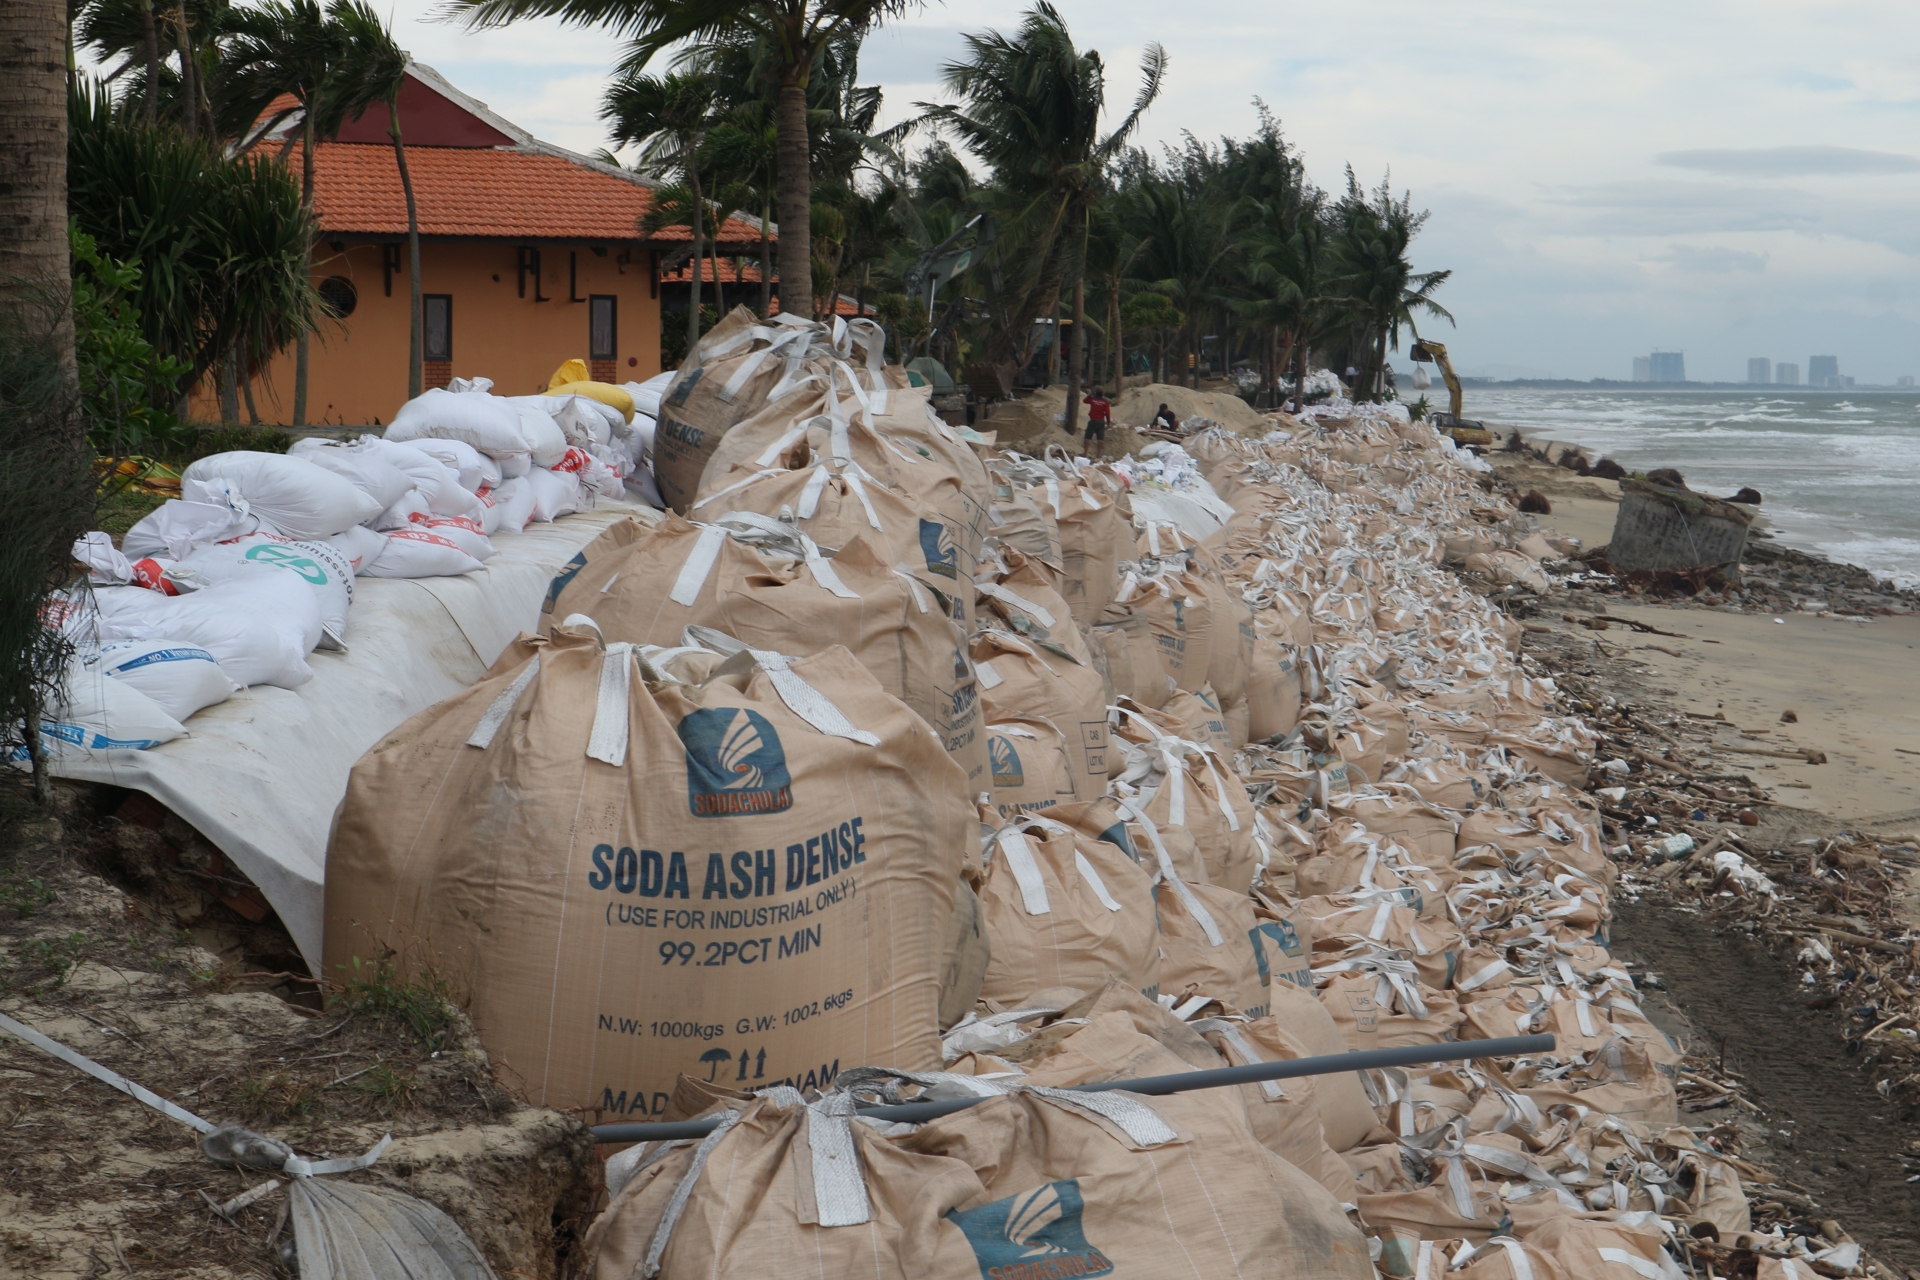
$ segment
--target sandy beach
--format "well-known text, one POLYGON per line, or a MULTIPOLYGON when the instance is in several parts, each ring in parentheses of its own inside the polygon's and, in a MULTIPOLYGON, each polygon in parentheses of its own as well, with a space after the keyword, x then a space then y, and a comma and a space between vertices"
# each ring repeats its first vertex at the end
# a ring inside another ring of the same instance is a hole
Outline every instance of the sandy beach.
MULTIPOLYGON (((1884 831, 1904 831, 1920 820, 1920 700, 1912 696, 1913 671, 1920 658, 1920 617, 1885 617, 1861 620, 1794 612, 1754 613, 1677 601, 1638 604, 1599 595, 1606 613, 1683 635, 1686 639, 1638 633, 1616 624, 1603 633, 1580 628, 1580 634, 1612 655, 1625 651, 1671 699, 1675 710, 1692 718, 1724 715, 1729 726, 1718 735, 1726 743, 1753 751, 1807 748, 1826 753, 1829 763, 1818 765, 1753 754, 1751 773, 1782 804, 1821 813, 1838 821, 1884 831), (1785 711, 1795 712, 1798 723, 1782 723, 1785 711)), ((1577 538, 1589 549, 1609 542, 1619 499, 1618 483, 1496 453, 1489 455, 1503 480, 1549 497, 1553 514, 1537 517, 1541 529, 1577 538)), ((1563 630, 1575 629, 1549 601, 1539 619, 1563 630)))

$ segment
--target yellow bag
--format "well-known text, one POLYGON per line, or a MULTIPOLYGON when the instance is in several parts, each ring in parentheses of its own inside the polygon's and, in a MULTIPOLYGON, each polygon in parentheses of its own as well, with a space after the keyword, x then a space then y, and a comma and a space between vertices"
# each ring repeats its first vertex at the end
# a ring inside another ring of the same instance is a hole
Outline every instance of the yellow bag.
POLYGON ((620 386, 592 380, 586 363, 576 358, 564 362, 551 377, 546 394, 555 396, 576 394, 598 401, 621 412, 625 420, 630 423, 635 415, 635 406, 631 395, 620 386))

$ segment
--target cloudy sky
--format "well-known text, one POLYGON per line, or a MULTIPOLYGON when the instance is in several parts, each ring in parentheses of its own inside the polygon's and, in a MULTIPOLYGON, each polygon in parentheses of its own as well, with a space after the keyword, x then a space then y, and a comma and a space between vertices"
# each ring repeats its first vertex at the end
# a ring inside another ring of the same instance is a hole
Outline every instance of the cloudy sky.
MULTIPOLYGON (((1387 172, 1433 215, 1416 247, 1419 267, 1454 269, 1440 296, 1460 323, 1445 337, 1463 370, 1502 376, 1628 377, 1633 355, 1683 349, 1693 379, 1744 379, 1748 356, 1798 363, 1828 353, 1863 384, 1920 372, 1920 13, 1911 0, 1620 0, 1604 5, 1386 0, 1361 7, 1246 0, 1057 0, 1078 41, 1107 58, 1112 106, 1129 101, 1141 48, 1156 39, 1171 53, 1170 80, 1145 124, 1148 143, 1249 132, 1257 94, 1273 107, 1319 183, 1338 187, 1347 163, 1370 185, 1387 172)), ((535 23, 476 35, 431 20, 433 0, 398 0, 396 32, 414 55, 539 136, 584 150, 603 145, 595 105, 615 49, 603 35, 535 23)), ((958 54, 960 32, 1018 23, 1018 0, 958 0, 928 6, 870 39, 863 55, 863 78, 883 84, 893 118, 938 94, 938 66, 958 54)))

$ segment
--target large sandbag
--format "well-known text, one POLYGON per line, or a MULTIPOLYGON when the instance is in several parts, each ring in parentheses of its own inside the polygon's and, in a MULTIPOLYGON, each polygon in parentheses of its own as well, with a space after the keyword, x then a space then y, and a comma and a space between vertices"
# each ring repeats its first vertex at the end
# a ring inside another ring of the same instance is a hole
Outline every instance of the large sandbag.
POLYGON ((837 550, 857 536, 884 547, 889 563, 903 568, 940 593, 953 620, 970 629, 973 591, 959 584, 954 535, 940 514, 868 477, 856 466, 837 468, 824 461, 802 469, 754 471, 724 489, 704 494, 692 504, 691 518, 716 522, 731 511, 752 512, 789 522, 823 548, 837 550))
POLYGON ((1023 813, 1039 812, 1082 799, 1075 791, 1076 772, 1069 756, 1067 739, 1050 722, 1032 717, 1020 717, 986 725, 992 805, 1003 822, 1023 813))
POLYGON ((698 495, 702 475, 725 433, 773 400, 807 394, 798 388, 814 326, 800 318, 783 316, 772 325, 762 325, 751 310, 738 306, 698 341, 661 400, 654 449, 654 475, 662 496, 674 511, 685 514, 698 495))
MULTIPOLYGON (((1348 1151, 1366 1141, 1379 1125, 1357 1071, 1315 1076, 1317 1101, 1328 1142, 1336 1151, 1348 1151)), ((1335 1021, 1313 992, 1283 982, 1275 984, 1269 992, 1273 1017, 1303 1045, 1307 1056, 1327 1056, 1351 1051, 1335 1021)))
POLYGON ((977 830, 960 776, 923 724, 838 645, 807 658, 738 656, 700 686, 683 685, 638 662, 633 648, 564 629, 545 639, 522 638, 479 684, 413 718, 363 757, 352 773, 328 855, 325 961, 329 972, 389 955, 405 975, 431 968, 469 1003, 484 1045, 536 1105, 648 1116, 662 1109, 678 1073, 754 1086, 822 1087, 844 1065, 872 1062, 936 1069, 942 953, 956 882, 977 830))
POLYGON ((1065 737, 1077 796, 1088 799, 1104 793, 1110 747, 1106 711, 1106 684, 1096 670, 1045 650, 1010 632, 981 630, 971 638, 970 651, 987 720, 993 722, 1024 715, 1046 719, 1065 737))
POLYGON ((1140 1099, 1117 1093, 1084 1095, 1092 1099, 1124 1099, 1124 1110, 1021 1093, 998 1097, 937 1120, 895 1140, 910 1151, 959 1158, 979 1173, 991 1198, 949 1214, 916 1274, 932 1280, 1004 1280, 1075 1275, 1156 1278, 1177 1274, 1296 1280, 1373 1280, 1365 1241, 1325 1188, 1257 1142, 1238 1093, 1222 1088, 1140 1099), (965 1245, 949 1254, 948 1241, 965 1245))
POLYGON ((1147 620, 1128 606, 1110 604, 1101 616, 1101 622, 1091 628, 1090 642, 1103 650, 1115 696, 1129 698, 1147 708, 1160 708, 1166 703, 1172 689, 1158 656, 1156 641, 1147 620))
POLYGON ((779 650, 800 640, 832 640, 850 649, 889 691, 919 713, 965 770, 967 799, 988 790, 987 751, 975 681, 959 632, 930 592, 899 572, 862 536, 856 536, 830 560, 815 553, 798 559, 758 550, 716 526, 697 526, 669 515, 649 535, 617 524, 578 553, 556 582, 543 616, 543 628, 577 614, 590 617, 607 640, 677 647, 688 625, 712 627, 756 649, 779 650))
POLYGON ((424 437, 460 440, 495 459, 527 454, 531 445, 523 430, 520 412, 507 399, 477 392, 458 393, 432 387, 400 407, 384 435, 394 443, 424 437))
POLYGON ((1244 890, 1228 890, 1216 886, 1163 879, 1156 887, 1162 938, 1161 984, 1163 992, 1183 999, 1196 994, 1210 997, 1251 1018, 1269 1013, 1269 984, 1262 984, 1252 940, 1257 928, 1251 901, 1244 890))
POLYGON ((1112 601, 1118 587, 1117 567, 1129 528, 1116 503, 1103 495, 1091 483, 1057 483, 1043 490, 1056 517, 1066 581, 1064 595, 1078 623, 1092 627, 1112 601))
POLYGON ((1038 991, 1065 986, 1092 992, 1115 980, 1152 997, 1160 986, 1160 941, 1151 878, 1113 844, 1083 836, 1061 824, 1026 818, 1001 828, 991 845, 981 897, 992 954, 981 995, 1008 1008, 1020 1007, 1038 991))
POLYGON ((183 495, 189 498, 216 490, 242 500, 277 533, 295 539, 324 539, 376 517, 381 509, 375 500, 343 476, 299 458, 268 452, 234 451, 205 457, 190 464, 182 474, 183 495))
POLYGON ((1263 634, 1257 639, 1253 649, 1246 686, 1246 701, 1249 715, 1248 736, 1250 741, 1261 741, 1286 735, 1297 724, 1302 700, 1302 685, 1293 647, 1263 634))
POLYGON ((1211 600, 1198 579, 1189 573, 1168 569, 1148 578, 1131 573, 1123 580, 1115 598, 1118 603, 1132 605, 1136 612, 1146 619, 1154 637, 1164 674, 1177 688, 1193 692, 1206 683, 1211 656, 1213 623, 1211 600))

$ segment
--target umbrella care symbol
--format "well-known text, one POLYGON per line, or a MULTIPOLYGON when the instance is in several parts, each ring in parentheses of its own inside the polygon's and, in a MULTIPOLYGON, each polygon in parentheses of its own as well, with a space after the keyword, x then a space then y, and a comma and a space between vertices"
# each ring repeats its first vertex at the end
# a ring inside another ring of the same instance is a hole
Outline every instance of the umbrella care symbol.
POLYGON ((722 1048, 712 1048, 702 1054, 699 1061, 710 1066, 707 1082, 715 1082, 719 1063, 731 1063, 732 1057, 730 1051, 722 1048))

